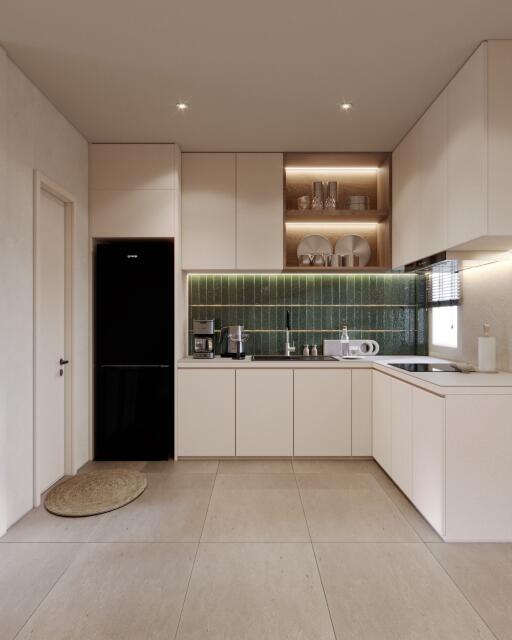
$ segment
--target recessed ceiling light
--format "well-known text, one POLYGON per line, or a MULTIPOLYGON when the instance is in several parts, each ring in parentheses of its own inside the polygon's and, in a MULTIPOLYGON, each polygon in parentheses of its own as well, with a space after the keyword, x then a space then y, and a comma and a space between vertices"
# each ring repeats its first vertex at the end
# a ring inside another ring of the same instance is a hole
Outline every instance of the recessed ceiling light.
POLYGON ((188 109, 189 107, 189 105, 185 102, 179 102, 176 104, 176 108, 180 111, 184 111, 188 109))
POLYGON ((351 110, 353 106, 352 103, 345 101, 339 105, 340 109, 341 110, 347 112, 351 110))

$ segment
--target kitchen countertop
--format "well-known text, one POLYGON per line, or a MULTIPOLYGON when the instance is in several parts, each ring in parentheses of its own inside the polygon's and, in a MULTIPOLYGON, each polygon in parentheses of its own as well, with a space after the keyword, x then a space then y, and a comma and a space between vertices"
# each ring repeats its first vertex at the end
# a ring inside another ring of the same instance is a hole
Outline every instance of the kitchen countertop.
POLYGON ((512 394, 512 372, 500 372, 492 374, 474 372, 470 373, 443 372, 423 373, 416 373, 400 370, 389 365, 394 362, 408 363, 413 362, 437 363, 450 361, 438 358, 423 356, 366 356, 358 360, 344 360, 340 358, 335 361, 252 361, 249 356, 244 360, 239 361, 216 356, 213 360, 205 360, 188 357, 178 360, 178 369, 213 369, 217 368, 228 369, 274 369, 283 368, 288 369, 313 368, 330 369, 370 369, 377 370, 441 396, 465 394, 490 394, 501 395, 512 394))

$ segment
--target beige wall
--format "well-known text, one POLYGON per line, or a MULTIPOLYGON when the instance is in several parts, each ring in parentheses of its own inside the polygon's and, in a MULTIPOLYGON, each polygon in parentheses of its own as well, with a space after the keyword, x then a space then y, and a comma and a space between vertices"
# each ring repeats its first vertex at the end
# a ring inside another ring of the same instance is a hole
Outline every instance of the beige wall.
POLYGON ((76 464, 83 464, 88 458, 88 148, 85 140, 11 61, 0 47, 0 533, 18 519, 32 507, 33 473, 33 221, 33 173, 36 168, 73 195, 77 201, 76 224, 76 271, 74 275, 75 306, 74 315, 75 363, 74 412, 76 464))
POLYGON ((482 324, 487 321, 491 326, 491 334, 497 337, 497 365, 499 369, 510 371, 512 367, 512 260, 471 269, 465 270, 462 277, 463 295, 463 302, 459 314, 459 348, 455 350, 445 350, 438 347, 431 349, 431 355, 444 356, 477 364, 477 338, 482 335, 482 324))

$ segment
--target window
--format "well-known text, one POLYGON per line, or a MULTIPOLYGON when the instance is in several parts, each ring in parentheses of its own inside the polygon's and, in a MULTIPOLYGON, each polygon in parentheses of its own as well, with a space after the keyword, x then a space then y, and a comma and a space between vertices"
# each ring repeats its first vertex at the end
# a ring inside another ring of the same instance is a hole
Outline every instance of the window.
POLYGON ((427 302, 431 310, 431 341, 432 345, 451 348, 458 348, 458 311, 461 300, 461 286, 460 275, 457 269, 457 264, 451 260, 433 267, 431 272, 427 276, 427 302))
POLYGON ((431 340, 433 345, 453 348, 457 348, 458 344, 458 306, 445 306, 433 307, 431 315, 431 340))

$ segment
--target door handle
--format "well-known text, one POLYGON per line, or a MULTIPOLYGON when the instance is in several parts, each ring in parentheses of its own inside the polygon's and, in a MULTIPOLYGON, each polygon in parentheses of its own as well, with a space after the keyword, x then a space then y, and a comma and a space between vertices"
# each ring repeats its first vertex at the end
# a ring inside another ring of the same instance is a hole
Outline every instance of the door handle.
POLYGON ((61 358, 59 362, 60 366, 65 365, 69 363, 69 360, 68 360, 61 358))

